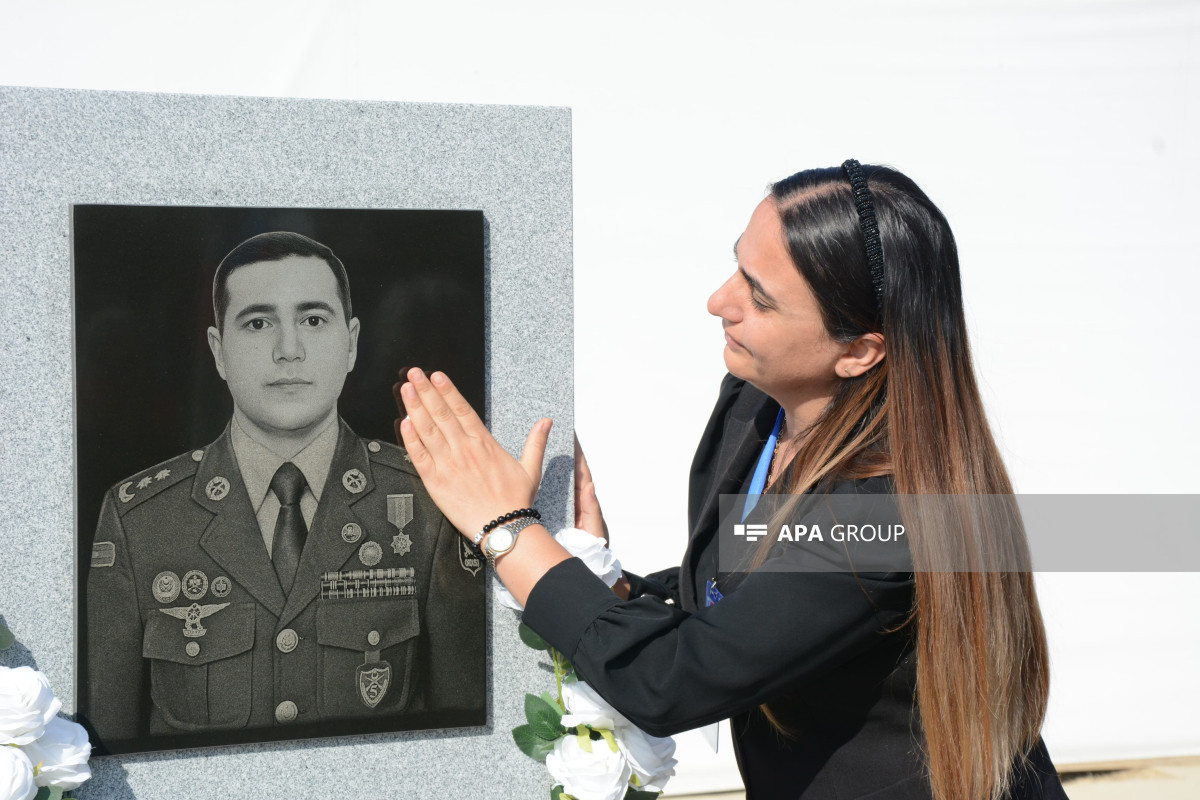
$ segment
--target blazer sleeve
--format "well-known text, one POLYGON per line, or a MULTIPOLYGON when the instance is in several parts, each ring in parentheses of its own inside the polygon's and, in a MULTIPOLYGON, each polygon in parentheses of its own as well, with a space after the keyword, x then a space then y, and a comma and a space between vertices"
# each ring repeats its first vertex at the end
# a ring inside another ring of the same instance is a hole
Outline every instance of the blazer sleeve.
POLYGON ((680 603, 679 584, 679 567, 674 567, 669 569, 651 573, 645 576, 641 576, 625 571, 624 575, 630 583, 629 596, 633 598, 649 595, 676 604, 680 603))
POLYGON ((626 717, 651 735, 666 736, 726 718, 774 698, 799 681, 814 680, 845 662, 885 642, 886 631, 902 624, 912 600, 911 574, 895 573, 877 575, 842 572, 752 572, 720 602, 691 614, 652 595, 621 602, 578 558, 554 566, 533 588, 525 608, 523 621, 570 659, 580 677, 626 717))

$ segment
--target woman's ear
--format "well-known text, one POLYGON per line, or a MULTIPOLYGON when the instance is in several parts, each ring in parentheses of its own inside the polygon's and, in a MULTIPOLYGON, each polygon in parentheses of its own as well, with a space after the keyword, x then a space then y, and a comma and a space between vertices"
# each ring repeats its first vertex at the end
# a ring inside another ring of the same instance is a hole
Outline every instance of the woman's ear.
POLYGON ((835 364, 835 372, 839 377, 848 378, 856 377, 868 371, 885 358, 886 352, 884 340, 880 333, 868 333, 860 336, 850 343, 835 364))

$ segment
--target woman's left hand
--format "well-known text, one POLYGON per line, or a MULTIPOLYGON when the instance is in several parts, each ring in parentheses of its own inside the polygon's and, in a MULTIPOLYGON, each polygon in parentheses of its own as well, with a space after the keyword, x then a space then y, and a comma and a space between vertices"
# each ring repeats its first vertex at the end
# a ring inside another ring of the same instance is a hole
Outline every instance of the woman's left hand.
POLYGON ((442 512, 461 533, 471 536, 492 520, 508 512, 532 506, 540 483, 544 454, 552 421, 547 418, 537 421, 528 435, 520 461, 515 459, 496 442, 476 412, 442 372, 434 372, 428 379, 419 367, 407 371, 408 382, 396 384, 393 390, 400 412, 408 415, 395 423, 396 432, 431 497, 442 512))

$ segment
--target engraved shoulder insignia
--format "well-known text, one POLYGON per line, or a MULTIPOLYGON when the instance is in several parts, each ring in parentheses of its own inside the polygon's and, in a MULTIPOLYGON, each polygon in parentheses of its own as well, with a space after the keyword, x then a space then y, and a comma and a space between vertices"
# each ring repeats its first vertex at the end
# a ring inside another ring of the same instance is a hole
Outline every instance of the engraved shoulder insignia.
POLYGON ((117 484, 112 490, 115 496, 118 513, 124 515, 128 510, 153 497, 170 487, 195 474, 199 465, 191 456, 190 451, 184 454, 133 475, 117 484))
POLYGON ((115 543, 108 541, 102 541, 93 543, 91 562, 91 568, 103 568, 112 567, 115 563, 115 543))
POLYGON ((406 450, 394 444, 380 440, 369 440, 368 445, 368 457, 372 461, 412 475, 417 475, 416 471, 406 450))

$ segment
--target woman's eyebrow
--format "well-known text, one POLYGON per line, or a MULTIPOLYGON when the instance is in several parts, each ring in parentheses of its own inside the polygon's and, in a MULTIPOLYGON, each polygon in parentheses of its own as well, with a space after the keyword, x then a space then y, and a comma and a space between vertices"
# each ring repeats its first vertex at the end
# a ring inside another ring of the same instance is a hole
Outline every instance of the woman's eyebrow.
POLYGON ((759 294, 766 300, 775 305, 775 300, 763 287, 760 282, 753 277, 739 264, 738 269, 740 273, 751 289, 759 294))
POLYGON ((733 253, 738 263, 738 270, 753 292, 756 292, 772 304, 776 304, 775 299, 765 290, 760 282, 745 271, 745 269, 741 266, 738 254, 738 246, 742 237, 740 235, 735 241, 733 247, 733 253))

